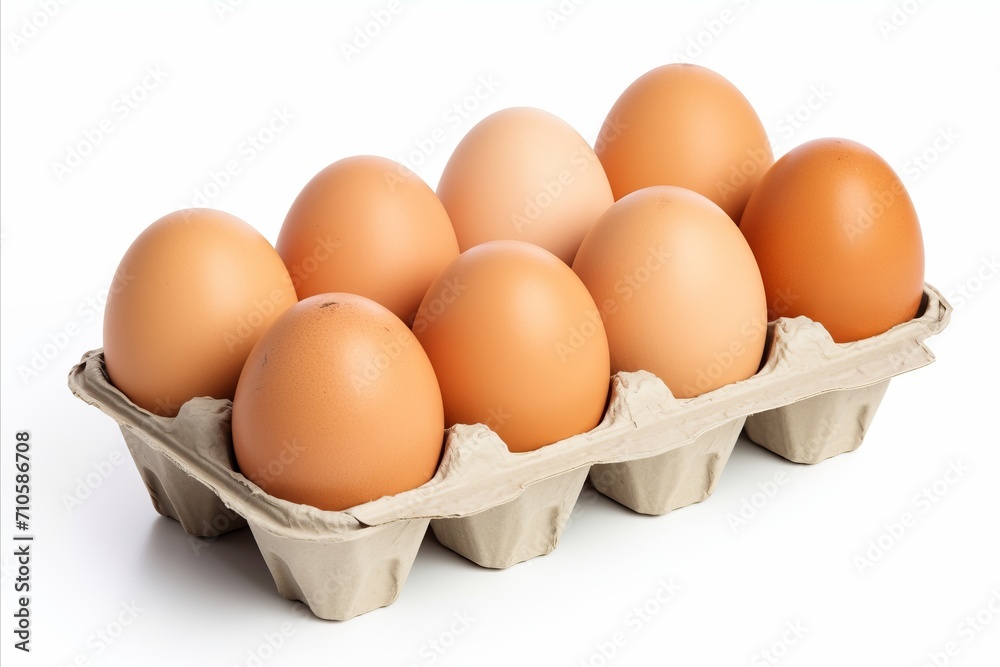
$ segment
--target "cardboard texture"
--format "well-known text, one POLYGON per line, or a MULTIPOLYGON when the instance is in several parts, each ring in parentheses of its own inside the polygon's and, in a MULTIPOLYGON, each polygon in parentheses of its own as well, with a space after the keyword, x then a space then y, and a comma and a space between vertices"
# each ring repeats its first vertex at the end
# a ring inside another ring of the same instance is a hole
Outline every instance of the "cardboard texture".
POLYGON ((583 467, 537 482, 529 486, 515 499, 470 516, 456 518, 431 520, 431 528, 440 543, 483 567, 504 568, 549 552, 554 549, 574 507, 587 477, 588 469, 583 467))
POLYGON ((177 520, 187 534, 210 538, 247 525, 246 520, 225 506, 221 499, 212 489, 185 472, 163 453, 148 446, 142 437, 123 425, 121 430, 128 449, 150 496, 154 509, 162 515, 177 520))
POLYGON ((590 471, 590 480, 596 490, 638 513, 658 515, 704 500, 711 495, 738 438, 745 420, 745 415, 704 433, 691 443, 655 456, 618 463, 594 465, 590 471))
POLYGON ((248 524, 282 596, 303 601, 320 618, 343 620, 391 603, 400 593, 429 524, 439 542, 483 567, 501 568, 550 552, 557 544, 588 474, 595 489, 638 512, 658 515, 705 499, 712 493, 744 424, 752 440, 794 461, 814 462, 858 447, 890 377, 924 366, 935 358, 922 341, 947 326, 951 306, 928 284, 919 316, 883 334, 850 344, 835 344, 821 325, 802 317, 770 323, 765 361, 757 375, 691 399, 674 399, 660 380, 648 372, 622 373, 612 378, 610 404, 602 422, 593 430, 527 453, 512 453, 486 425, 457 425, 448 430, 442 460, 435 477, 417 489, 365 503, 341 512, 324 511, 269 496, 238 472, 231 448, 231 401, 206 398, 188 400, 175 418, 158 417, 134 405, 107 380, 101 350, 89 351, 68 375, 72 393, 116 419, 157 512, 174 518, 192 535, 213 536, 248 524))
POLYGON ((834 391, 746 418, 746 434, 752 441, 793 462, 813 464, 842 453, 853 451, 859 447, 889 384, 889 379, 860 389, 834 391))

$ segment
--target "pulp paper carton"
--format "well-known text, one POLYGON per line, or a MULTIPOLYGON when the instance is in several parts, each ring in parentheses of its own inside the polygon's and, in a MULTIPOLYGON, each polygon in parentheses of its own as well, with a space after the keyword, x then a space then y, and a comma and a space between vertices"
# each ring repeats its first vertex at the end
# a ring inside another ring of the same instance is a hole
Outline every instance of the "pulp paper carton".
POLYGON ((303 601, 320 618, 344 620, 393 602, 400 593, 428 526, 442 544, 484 567, 503 568, 554 550, 587 477, 599 492, 638 512, 658 515, 706 499, 713 491, 742 429, 755 442, 793 461, 812 463, 858 448, 891 377, 926 365, 935 358, 922 341, 946 327, 951 308, 935 289, 927 284, 919 316, 880 335, 854 343, 835 344, 822 326, 803 317, 770 322, 763 366, 755 376, 690 399, 676 400, 658 378, 647 372, 621 373, 612 378, 610 403, 603 421, 593 430, 527 453, 512 453, 486 425, 457 425, 448 430, 442 461, 434 478, 419 488, 334 513, 269 496, 238 471, 231 443, 231 401, 197 397, 183 405, 175 418, 158 417, 134 405, 107 380, 101 350, 90 351, 68 375, 72 392, 116 420, 157 512, 176 519, 190 535, 209 537, 248 525, 282 596, 303 601))

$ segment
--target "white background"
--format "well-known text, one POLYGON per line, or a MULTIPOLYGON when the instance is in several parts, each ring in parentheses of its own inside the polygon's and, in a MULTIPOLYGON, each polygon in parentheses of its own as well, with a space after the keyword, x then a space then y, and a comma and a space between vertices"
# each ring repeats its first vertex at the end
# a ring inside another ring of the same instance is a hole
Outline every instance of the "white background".
POLYGON ((996 3, 891 1, 842 3, 741 2, 688 3, 586 2, 555 23, 559 3, 404 2, 365 47, 348 57, 343 49, 388 2, 319 3, 246 0, 228 12, 225 0, 169 3, 45 2, 3 2, 2 32, 2 391, 0 552, 3 568, 0 643, 4 665, 227 665, 280 664, 477 665, 925 665, 988 665, 1000 654, 1000 561, 997 413, 998 187, 1000 54, 996 3), (871 146, 900 171, 922 218, 928 277, 957 307, 950 328, 929 342, 939 361, 893 381, 862 449, 812 467, 792 465, 741 439, 713 498, 662 517, 643 517, 586 492, 555 553, 505 571, 486 571, 426 539, 400 598, 390 606, 344 623, 321 622, 279 596, 247 530, 195 549, 176 523, 155 514, 113 421, 70 395, 65 374, 84 351, 100 346, 102 301, 120 256, 145 225, 175 209, 203 202, 246 219, 272 241, 295 194, 317 170, 342 157, 363 152, 406 160, 433 188, 454 145, 480 118, 504 106, 534 105, 563 117, 591 141, 617 96, 641 73, 681 56, 713 68, 736 84, 756 108, 780 153, 820 136, 846 136, 871 146), (13 650, 13 437, 30 428, 33 440, 32 654, 13 650), (788 479, 746 524, 734 530, 731 517, 780 471, 788 479), (69 174, 53 167, 106 119, 111 129, 69 174), (258 151, 245 142, 269 125, 276 109, 294 118, 258 151), (879 538, 892 545, 867 569, 856 563, 879 538), (207 187, 231 159, 240 170, 223 188, 207 187), (663 579, 681 587, 668 603, 654 602, 663 579), (885 536, 906 512, 916 520, 898 539, 885 536), (914 498, 936 483, 941 494, 929 507, 914 498), (625 640, 610 659, 600 649, 620 631, 625 640), (428 158, 411 152, 441 127, 428 158), (644 605, 656 611, 639 623, 631 610, 644 605), (771 646, 782 658, 769 662, 761 652, 771 646), (945 477, 952 466, 967 468, 961 477, 945 477), (98 639, 99 631, 117 635, 110 645, 98 639))

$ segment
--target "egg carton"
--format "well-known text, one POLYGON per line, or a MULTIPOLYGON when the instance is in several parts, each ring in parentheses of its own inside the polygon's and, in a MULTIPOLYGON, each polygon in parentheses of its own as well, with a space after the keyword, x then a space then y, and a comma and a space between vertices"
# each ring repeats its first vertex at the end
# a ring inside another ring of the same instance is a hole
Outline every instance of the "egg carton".
POLYGON ((498 436, 485 425, 456 425, 447 431, 443 456, 436 475, 422 487, 339 511, 326 511, 272 497, 239 473, 231 444, 231 401, 197 397, 184 404, 175 418, 158 417, 134 405, 108 381, 101 349, 88 352, 68 376, 72 393, 116 419, 157 512, 176 519, 191 536, 210 537, 248 525, 282 596, 303 601, 319 618, 344 620, 392 603, 401 591, 429 525, 440 543, 483 567, 502 568, 551 552, 556 546, 588 475, 596 490, 639 513, 658 515, 705 499, 712 493, 743 427, 752 440, 793 461, 813 463, 858 447, 891 377, 924 366, 935 358, 922 341, 946 327, 951 308, 937 290, 927 284, 918 316, 882 334, 853 343, 836 345, 822 326, 804 317, 782 318, 769 324, 763 366, 753 377, 689 399, 675 399, 661 380, 645 371, 618 374, 612 378, 609 405, 602 422, 592 430, 530 452, 512 454, 498 436))

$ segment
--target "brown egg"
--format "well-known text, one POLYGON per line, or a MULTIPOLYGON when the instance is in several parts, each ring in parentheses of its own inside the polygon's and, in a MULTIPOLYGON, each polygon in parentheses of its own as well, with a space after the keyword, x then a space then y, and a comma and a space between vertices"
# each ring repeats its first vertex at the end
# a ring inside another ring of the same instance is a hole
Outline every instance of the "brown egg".
POLYGON ((609 360, 606 334, 593 300, 572 270, 556 256, 534 245, 518 241, 493 241, 473 247, 453 261, 431 286, 421 304, 413 329, 433 364, 441 386, 447 425, 484 423, 495 431, 513 452, 529 451, 596 427, 602 417, 609 387, 609 360))
POLYGON ((229 214, 209 209, 186 209, 163 216, 142 232, 131 245, 118 267, 115 286, 110 290, 104 317, 104 357, 110 381, 137 405, 160 416, 174 417, 183 403, 194 397, 232 398, 244 363, 258 337, 297 299, 285 266, 268 241, 248 224, 229 214))
POLYGON ((233 401, 232 426, 234 449, 241 472, 270 495, 327 510, 342 510, 378 498, 416 488, 431 479, 437 468, 443 444, 443 412, 440 391, 431 363, 408 327, 387 309, 367 298, 341 292, 311 296, 289 309, 258 342, 247 361, 233 401))
POLYGON ((368 297, 383 305, 409 324, 430 282, 460 252, 447 212, 433 191, 416 175, 394 161, 375 156, 354 156, 337 161, 319 172, 302 190, 292 205, 283 224, 276 246, 289 271, 300 299, 326 292, 349 292, 368 297))
POLYGON ((612 372, 646 370, 659 376, 677 398, 688 398, 749 377, 758 371, 766 336, 766 310, 763 284, 752 253, 737 227, 719 207, 702 195, 676 186, 654 186, 633 192, 615 203, 595 225, 582 243, 573 267, 591 293, 604 318, 610 348, 612 372))
POLYGON ((613 201, 610 187, 602 166, 590 146, 572 127, 552 114, 534 108, 510 108, 492 114, 479 123, 462 139, 447 163, 437 191, 452 221, 462 251, 491 240, 522 240, 545 248, 569 264, 588 229, 613 201))
POLYGON ((823 324, 836 342, 849 342, 873 336, 916 316, 923 293, 924 259, 922 236, 917 216, 905 187, 890 166, 870 148, 846 139, 827 138, 807 142, 786 154, 765 174, 745 209, 741 229, 757 259, 765 285, 770 318, 804 315, 823 324))
POLYGON ((651 70, 632 83, 621 95, 608 114, 595 145, 596 152, 604 166, 616 200, 640 188, 655 185, 675 185, 693 190, 716 202, 738 225, 747 200, 761 176, 773 162, 771 147, 763 126, 755 111, 740 91, 721 75, 701 66, 686 64, 670 64, 651 70))

